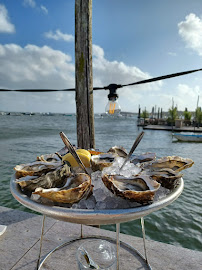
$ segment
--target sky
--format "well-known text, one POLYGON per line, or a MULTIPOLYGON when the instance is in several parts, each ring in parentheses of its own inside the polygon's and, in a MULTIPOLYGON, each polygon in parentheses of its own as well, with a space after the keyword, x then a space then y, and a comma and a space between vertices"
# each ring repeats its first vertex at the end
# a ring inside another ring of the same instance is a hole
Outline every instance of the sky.
MULTIPOLYGON (((106 86, 112 83, 125 84, 163 75, 189 70, 202 68, 202 0, 197 0, 93 0, 92 19, 93 67, 93 87, 100 87, 106 86)), ((13 89, 28 89, 32 88, 65 89, 75 87, 74 39, 75 34, 74 25, 75 16, 74 12, 75 0, 0 0, 0 88, 13 89)), ((188 75, 142 85, 125 87, 117 90, 119 96, 118 101, 123 111, 137 112, 139 106, 150 112, 152 107, 161 108, 166 112, 172 105, 173 101, 179 110, 184 110, 186 106, 190 112, 195 110, 199 95, 199 106, 202 106, 202 71, 188 75)), ((71 92, 38 93, 0 92, 0 111, 47 112, 72 113, 76 112, 75 93, 71 92)), ((94 91, 94 113, 104 113, 107 102, 108 91, 94 91)))

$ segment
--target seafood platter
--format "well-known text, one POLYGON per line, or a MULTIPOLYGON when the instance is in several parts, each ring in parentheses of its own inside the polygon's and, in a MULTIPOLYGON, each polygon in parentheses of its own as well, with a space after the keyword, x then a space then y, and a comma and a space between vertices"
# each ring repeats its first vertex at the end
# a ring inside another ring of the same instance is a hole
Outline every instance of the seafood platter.
POLYGON ((30 163, 16 165, 14 169, 16 173, 12 176, 11 183, 11 192, 16 199, 22 204, 31 209, 51 217, 61 220, 88 225, 111 224, 133 220, 142 217, 171 203, 181 194, 183 187, 182 170, 190 167, 195 163, 190 159, 177 156, 170 156, 157 158, 155 153, 145 153, 140 155, 130 154, 121 146, 114 146, 105 152, 93 150, 79 149, 71 145, 70 149, 67 144, 64 148, 52 154, 45 154, 36 157, 36 160, 30 163))

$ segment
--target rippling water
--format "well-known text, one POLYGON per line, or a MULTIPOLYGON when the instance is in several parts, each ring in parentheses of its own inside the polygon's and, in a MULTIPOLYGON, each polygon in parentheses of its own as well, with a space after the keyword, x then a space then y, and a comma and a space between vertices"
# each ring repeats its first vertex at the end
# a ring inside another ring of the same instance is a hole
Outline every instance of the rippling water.
MULTIPOLYGON (((146 234, 147 238, 184 247, 191 249, 202 251, 202 237, 201 233, 202 223, 202 216, 201 212, 202 200, 201 191, 202 193, 202 160, 201 156, 202 144, 198 143, 172 143, 172 134, 168 131, 156 131, 146 130, 144 137, 136 150, 138 154, 146 152, 155 152, 158 157, 173 155, 178 155, 182 157, 188 157, 194 160, 194 166, 184 171, 184 177, 185 187, 183 192, 179 198, 170 205, 145 217, 146 234)), ((48 153, 52 153, 62 148, 63 144, 58 133, 63 130, 73 144, 77 144, 76 137, 76 116, 55 115, 51 116, 43 115, 32 115, 34 116, 25 115, 18 116, 8 115, 0 116, 0 150, 1 154, 0 159, 0 181, 1 185, 0 194, 0 204, 6 207, 15 208, 25 211, 28 210, 16 201, 10 193, 9 186, 10 178, 13 173, 13 167, 17 164, 24 163, 35 160, 37 155, 48 153)), ((136 137, 141 131, 136 124, 136 117, 111 119, 95 116, 95 134, 96 148, 107 150, 112 146, 117 145, 122 145, 129 151, 136 137)), ((121 232, 137 236, 141 236, 140 220, 133 221, 121 224, 121 232)), ((103 227, 112 230, 116 228, 112 225, 103 227)))

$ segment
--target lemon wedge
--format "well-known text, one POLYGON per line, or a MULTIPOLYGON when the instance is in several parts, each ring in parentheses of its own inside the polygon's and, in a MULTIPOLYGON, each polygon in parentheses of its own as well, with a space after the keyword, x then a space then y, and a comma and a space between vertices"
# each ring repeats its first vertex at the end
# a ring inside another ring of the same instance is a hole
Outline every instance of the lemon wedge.
MULTIPOLYGON (((86 168, 90 167, 90 162, 91 156, 90 152, 84 149, 77 149, 76 151, 78 155, 86 168)), ((70 163, 71 167, 77 167, 79 166, 77 162, 74 157, 73 157, 71 153, 69 153, 62 157, 63 162, 64 161, 66 161, 70 163)))

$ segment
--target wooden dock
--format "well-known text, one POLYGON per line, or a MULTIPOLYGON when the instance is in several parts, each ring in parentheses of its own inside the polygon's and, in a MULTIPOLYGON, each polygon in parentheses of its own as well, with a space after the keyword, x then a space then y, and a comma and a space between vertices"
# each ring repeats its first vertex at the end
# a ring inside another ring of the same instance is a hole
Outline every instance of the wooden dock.
POLYGON ((196 128, 189 126, 184 126, 179 128, 174 126, 172 127, 173 126, 157 125, 147 125, 142 127, 144 128, 142 129, 147 130, 160 130, 176 132, 189 132, 202 133, 202 127, 194 127, 196 128))
MULTIPOLYGON (((42 216, 3 207, 0 207, 0 223, 7 226, 6 232, 0 236, 0 270, 35 270, 39 251, 42 216)), ((152 269, 159 270, 197 270, 202 269, 202 252, 195 251, 184 248, 149 240, 146 240, 148 259, 152 269)), ((80 235, 80 225, 56 220, 46 217, 43 243, 42 248, 42 258, 51 250, 68 239, 80 235)), ((76 260, 76 251, 81 241, 73 243, 58 250, 50 256, 44 264, 41 270, 78 270, 76 260)), ((136 258, 121 248, 120 253, 120 270, 148 269, 144 263, 136 256, 136 258)), ((141 237, 136 237, 120 234, 120 240, 134 247, 140 252, 144 254, 143 242, 141 237)), ((116 239, 116 233, 88 226, 83 226, 83 236, 88 236, 89 234, 114 237, 112 238, 116 239)))

